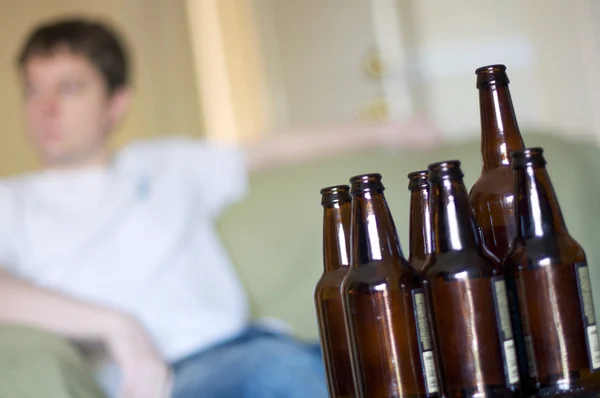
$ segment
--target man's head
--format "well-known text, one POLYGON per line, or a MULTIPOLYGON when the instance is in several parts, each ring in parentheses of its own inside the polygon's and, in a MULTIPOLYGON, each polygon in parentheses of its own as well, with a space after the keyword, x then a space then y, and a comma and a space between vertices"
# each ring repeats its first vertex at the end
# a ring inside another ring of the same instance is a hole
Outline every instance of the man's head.
POLYGON ((125 50, 116 33, 103 24, 79 19, 71 19, 53 22, 39 27, 33 31, 26 41, 19 56, 18 63, 24 81, 26 117, 30 137, 45 167, 69 168, 100 164, 106 161, 108 153, 107 145, 108 135, 121 120, 126 112, 129 101, 128 62, 125 50))

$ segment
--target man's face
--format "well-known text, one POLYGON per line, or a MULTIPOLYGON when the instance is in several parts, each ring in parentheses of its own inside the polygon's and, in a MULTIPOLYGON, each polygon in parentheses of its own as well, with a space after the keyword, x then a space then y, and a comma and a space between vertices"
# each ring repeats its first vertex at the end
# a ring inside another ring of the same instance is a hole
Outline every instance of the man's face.
POLYGON ((84 56, 71 53, 67 50, 60 50, 48 56, 32 56, 25 64, 23 70, 25 89, 26 120, 30 138, 44 165, 51 167, 65 167, 90 164, 106 155, 107 135, 121 116, 117 95, 110 95, 101 74, 84 56))

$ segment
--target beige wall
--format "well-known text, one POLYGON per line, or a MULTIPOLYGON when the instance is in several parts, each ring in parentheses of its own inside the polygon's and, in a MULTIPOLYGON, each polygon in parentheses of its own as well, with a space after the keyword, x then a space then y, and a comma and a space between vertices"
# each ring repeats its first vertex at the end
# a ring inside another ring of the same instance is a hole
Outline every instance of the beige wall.
POLYGON ((592 105, 588 90, 592 83, 584 65, 584 56, 597 57, 597 48, 590 44, 592 33, 581 30, 587 24, 598 24, 591 13, 577 13, 591 5, 590 0, 574 0, 567 2, 560 0, 505 0, 501 6, 490 1, 459 0, 451 2, 440 2, 436 0, 420 0, 414 2, 418 59, 418 64, 426 78, 425 88, 432 116, 448 129, 450 134, 457 137, 467 134, 478 126, 477 94, 474 87, 474 70, 477 66, 492 63, 506 63, 512 84, 511 89, 522 128, 544 128, 556 130, 572 136, 595 135, 600 138, 600 131, 595 130, 592 105))
MULTIPOLYGON (((570 136, 600 138, 600 79, 596 72, 600 59, 600 7, 595 0, 507 0, 500 3, 489 0, 326 0, 255 0, 266 52, 269 84, 272 102, 276 103, 273 119, 278 127, 349 122, 356 121, 354 109, 382 95, 392 107, 426 114, 443 129, 449 139, 461 139, 479 134, 479 114, 474 69, 493 62, 507 64, 516 110, 523 130, 542 129, 570 136), (364 72, 362 61, 372 47, 381 47, 387 74, 377 81, 364 72), (403 46, 399 54, 394 54, 394 45, 403 46), (389 15, 397 15, 397 21, 390 20, 389 15)), ((397 112, 390 117, 400 117, 403 112, 397 112)))
POLYGON ((116 24, 125 34, 133 50, 135 99, 132 111, 123 126, 115 136, 115 144, 119 145, 134 139, 162 134, 200 134, 199 109, 196 92, 195 78, 184 4, 181 0, 170 1, 156 0, 0 0, 0 81, 2 92, 0 99, 0 116, 2 123, 0 154, 0 175, 10 174, 34 167, 35 161, 24 138, 19 84, 14 66, 14 59, 25 34, 33 26, 41 20, 67 14, 81 13, 105 18, 116 24))
POLYGON ((352 122, 356 120, 356 110, 381 96, 383 92, 380 81, 370 76, 365 69, 366 56, 377 45, 369 1, 363 0, 255 0, 257 17, 260 23, 267 68, 271 99, 274 104, 273 117, 275 127, 302 126, 352 122))

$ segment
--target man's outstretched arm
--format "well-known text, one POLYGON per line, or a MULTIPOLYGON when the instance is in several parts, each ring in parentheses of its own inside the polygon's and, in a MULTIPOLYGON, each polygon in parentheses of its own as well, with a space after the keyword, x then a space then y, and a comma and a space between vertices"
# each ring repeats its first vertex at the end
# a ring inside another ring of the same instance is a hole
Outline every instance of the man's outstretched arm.
POLYGON ((327 126, 310 129, 299 129, 281 132, 269 136, 256 142, 245 146, 245 150, 249 169, 253 171, 264 169, 284 164, 297 163, 314 159, 323 156, 354 152, 365 149, 383 148, 394 149, 417 149, 438 146, 441 140, 441 134, 433 125, 421 119, 411 119, 405 122, 368 125, 327 126))

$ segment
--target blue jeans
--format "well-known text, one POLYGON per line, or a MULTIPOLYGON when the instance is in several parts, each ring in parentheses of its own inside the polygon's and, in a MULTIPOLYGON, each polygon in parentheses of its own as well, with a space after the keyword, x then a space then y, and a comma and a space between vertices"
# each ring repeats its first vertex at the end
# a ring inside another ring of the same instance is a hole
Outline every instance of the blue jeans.
POLYGON ((328 397, 325 373, 319 345, 302 343, 290 337, 251 327, 234 339, 179 361, 173 365, 174 377, 173 398, 322 398, 328 397))

